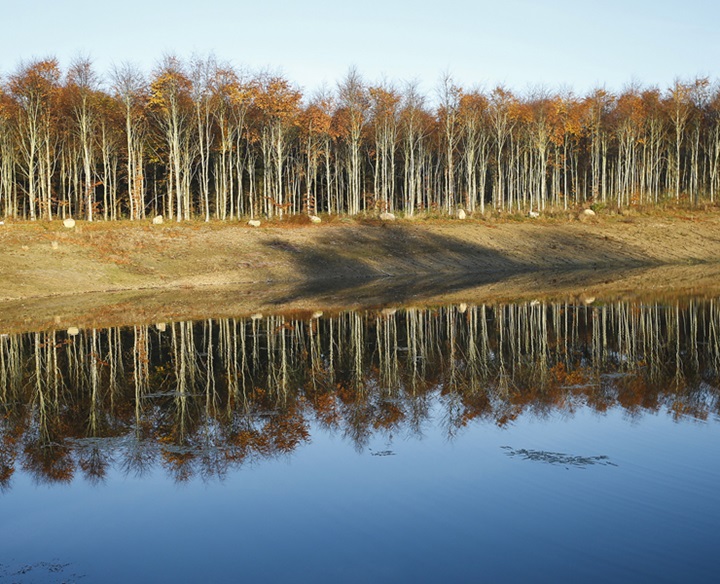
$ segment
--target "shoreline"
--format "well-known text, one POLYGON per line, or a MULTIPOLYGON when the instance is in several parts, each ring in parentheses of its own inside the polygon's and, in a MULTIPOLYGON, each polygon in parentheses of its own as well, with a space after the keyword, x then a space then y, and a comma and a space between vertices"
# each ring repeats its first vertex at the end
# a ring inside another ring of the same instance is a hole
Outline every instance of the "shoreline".
POLYGON ((0 331, 58 328, 68 325, 130 324, 134 319, 145 322, 244 314, 261 311, 299 311, 423 303, 518 300, 533 298, 607 297, 662 293, 670 295, 720 292, 720 211, 661 216, 600 217, 584 222, 560 221, 409 220, 386 223, 374 220, 337 221, 319 225, 271 225, 253 229, 242 224, 194 223, 151 225, 147 222, 79 223, 70 231, 59 223, 7 223, 0 228, 0 260, 4 267, 0 287, 0 331))

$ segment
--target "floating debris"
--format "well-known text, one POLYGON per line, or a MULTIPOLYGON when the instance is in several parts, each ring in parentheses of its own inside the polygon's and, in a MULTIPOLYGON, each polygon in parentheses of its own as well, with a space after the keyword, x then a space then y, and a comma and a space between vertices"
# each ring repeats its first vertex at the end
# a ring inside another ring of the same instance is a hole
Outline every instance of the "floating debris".
POLYGON ((71 564, 55 560, 48 562, 43 561, 30 564, 22 564, 14 566, 6 564, 0 564, 0 582, 8 581, 19 584, 25 582, 35 582, 39 581, 48 582, 47 578, 53 578, 52 582, 59 581, 73 583, 85 578, 85 574, 80 574, 72 572, 71 564), (62 578, 58 581, 54 578, 62 578))
POLYGON ((374 456, 395 456, 396 454, 394 451, 390 450, 375 451, 373 452, 371 448, 371 455, 374 456))
POLYGON ((608 456, 604 455, 596 456, 581 456, 540 450, 514 449, 509 446, 501 446, 508 456, 513 457, 519 457, 525 460, 529 460, 547 463, 553 465, 562 465, 566 467, 584 468, 595 465, 604 466, 619 466, 610 461, 608 456))

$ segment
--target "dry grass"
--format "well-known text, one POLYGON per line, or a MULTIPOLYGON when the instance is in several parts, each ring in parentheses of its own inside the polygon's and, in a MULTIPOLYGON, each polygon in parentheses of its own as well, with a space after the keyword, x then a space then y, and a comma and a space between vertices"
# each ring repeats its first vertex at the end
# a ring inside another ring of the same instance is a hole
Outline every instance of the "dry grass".
POLYGON ((355 218, 321 215, 322 224, 313 224, 303 215, 263 222, 261 228, 249 228, 244 221, 212 222, 194 221, 153 225, 148 221, 78 222, 75 229, 65 229, 60 221, 7 221, 0 229, 0 258, 3 277, 0 281, 0 301, 121 290, 194 288, 269 282, 301 285, 390 274, 394 276, 448 273, 494 273, 511 271, 552 270, 668 264, 680 265, 720 261, 720 210, 716 204, 701 209, 669 204, 662 208, 632 208, 621 212, 599 208, 597 216, 582 220, 582 208, 550 210, 534 220, 520 213, 478 212, 464 220, 420 214, 413 218, 398 217, 394 222, 381 222, 374 213, 355 218))

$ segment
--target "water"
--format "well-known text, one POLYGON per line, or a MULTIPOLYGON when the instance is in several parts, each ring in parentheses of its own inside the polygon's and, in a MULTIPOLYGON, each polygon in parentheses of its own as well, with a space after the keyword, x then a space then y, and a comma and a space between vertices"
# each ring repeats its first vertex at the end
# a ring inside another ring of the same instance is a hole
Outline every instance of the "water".
POLYGON ((45 332, 1 337, 0 582, 399 582, 555 582, 560 581, 715 582, 720 516, 718 441, 720 430, 720 302, 686 299, 667 303, 573 305, 535 303, 273 316, 98 330, 45 332))

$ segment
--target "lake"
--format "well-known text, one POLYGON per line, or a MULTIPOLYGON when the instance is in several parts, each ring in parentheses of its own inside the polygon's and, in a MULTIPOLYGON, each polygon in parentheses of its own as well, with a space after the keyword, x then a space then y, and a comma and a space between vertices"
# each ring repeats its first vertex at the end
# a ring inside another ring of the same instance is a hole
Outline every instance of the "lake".
POLYGON ((421 307, 388 307, 358 312, 301 312, 99 329, 36 331, 0 337, 0 582, 625 582, 717 582, 716 555, 720 540, 720 299, 687 297, 659 301, 524 302, 421 307))

